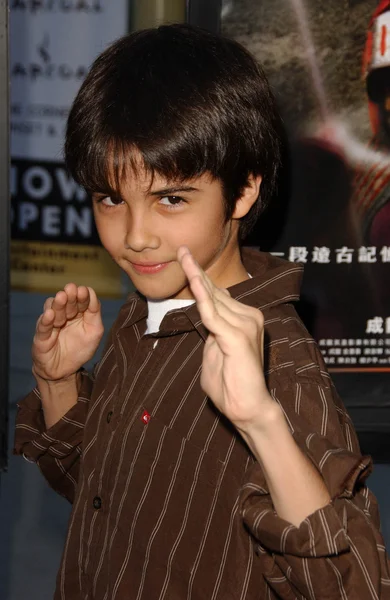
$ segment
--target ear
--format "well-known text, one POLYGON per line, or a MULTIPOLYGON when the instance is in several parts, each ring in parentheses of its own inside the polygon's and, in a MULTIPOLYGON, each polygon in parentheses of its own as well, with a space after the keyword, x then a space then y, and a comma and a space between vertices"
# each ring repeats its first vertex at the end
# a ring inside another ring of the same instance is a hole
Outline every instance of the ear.
POLYGON ((250 210, 257 200, 259 196, 262 177, 259 175, 256 176, 250 175, 247 183, 242 192, 240 196, 236 201, 235 208, 232 217, 234 219, 240 219, 246 215, 250 210))

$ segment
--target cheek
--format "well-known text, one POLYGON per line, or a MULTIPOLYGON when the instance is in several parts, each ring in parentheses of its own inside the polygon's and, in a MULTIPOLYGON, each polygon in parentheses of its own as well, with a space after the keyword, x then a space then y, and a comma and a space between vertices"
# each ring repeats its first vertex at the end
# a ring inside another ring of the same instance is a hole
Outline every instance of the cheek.
POLYGON ((96 215, 95 220, 96 227, 102 244, 110 253, 115 252, 116 248, 122 245, 125 234, 122 232, 123 226, 123 222, 117 219, 112 219, 96 215))
MULTIPOLYGON (((182 243, 189 246, 195 256, 207 258, 211 254, 218 252, 225 244, 228 231, 222 216, 213 216, 208 220, 207 214, 203 218, 195 224, 193 222, 190 227, 186 230, 186 237, 182 243)), ((184 238, 183 231, 182 229, 181 234, 182 239, 184 238)))

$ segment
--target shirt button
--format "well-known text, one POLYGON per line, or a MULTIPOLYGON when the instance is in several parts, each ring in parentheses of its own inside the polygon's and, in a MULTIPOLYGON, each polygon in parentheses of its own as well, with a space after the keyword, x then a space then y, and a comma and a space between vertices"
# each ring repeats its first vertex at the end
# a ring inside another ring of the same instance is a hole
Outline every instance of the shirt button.
POLYGON ((110 423, 113 413, 113 411, 109 411, 107 414, 106 421, 107 419, 107 423, 110 423))
POLYGON ((151 418, 151 415, 145 410, 141 418, 144 424, 148 424, 151 418))
POLYGON ((99 510, 100 509, 102 505, 102 501, 100 497, 96 496, 93 500, 93 507, 97 510, 99 510))

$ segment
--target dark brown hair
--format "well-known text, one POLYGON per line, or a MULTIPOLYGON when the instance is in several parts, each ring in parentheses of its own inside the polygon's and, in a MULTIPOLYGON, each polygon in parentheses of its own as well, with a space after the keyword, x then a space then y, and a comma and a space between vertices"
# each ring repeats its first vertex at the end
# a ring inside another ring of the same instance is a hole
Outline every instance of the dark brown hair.
POLYGON ((208 172, 221 182, 224 194, 227 220, 231 217, 237 200, 250 175, 262 175, 262 184, 259 199, 241 223, 240 236, 245 237, 275 192, 281 157, 282 124, 265 75, 252 56, 240 45, 234 41, 191 26, 178 24, 135 32, 116 41, 96 59, 74 102, 68 119, 65 148, 65 159, 71 174, 77 182, 90 191, 112 192, 112 168, 118 185, 128 166, 136 169, 135 156, 142 156, 143 166, 152 174, 157 173, 171 180, 186 180, 208 172))

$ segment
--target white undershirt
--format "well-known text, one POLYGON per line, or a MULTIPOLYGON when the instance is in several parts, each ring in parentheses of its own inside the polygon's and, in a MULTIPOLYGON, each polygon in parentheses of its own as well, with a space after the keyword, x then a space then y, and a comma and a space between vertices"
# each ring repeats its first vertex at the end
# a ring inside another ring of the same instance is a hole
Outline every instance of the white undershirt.
POLYGON ((160 325, 164 317, 169 311, 186 307, 194 303, 196 301, 192 299, 183 299, 153 300, 147 300, 148 307, 147 328, 145 333, 150 334, 159 331, 160 325))
MULTIPOLYGON (((147 327, 145 334, 149 334, 158 332, 162 321, 165 316, 169 311, 186 307, 195 303, 195 299, 178 299, 156 300, 147 299, 148 310, 147 327)), ((253 277, 248 273, 249 278, 253 277)))

